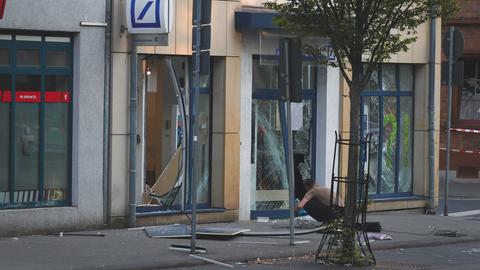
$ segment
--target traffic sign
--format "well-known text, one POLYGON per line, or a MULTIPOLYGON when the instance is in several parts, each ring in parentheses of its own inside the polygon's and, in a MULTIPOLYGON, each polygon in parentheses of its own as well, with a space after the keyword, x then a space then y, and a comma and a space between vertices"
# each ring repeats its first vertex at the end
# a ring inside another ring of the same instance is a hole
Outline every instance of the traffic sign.
MULTIPOLYGON (((455 28, 453 34, 453 60, 455 61, 460 57, 463 52, 464 48, 464 36, 462 32, 457 28, 455 28)), ((450 45, 450 36, 449 32, 446 32, 442 44, 444 54, 448 57, 449 53, 450 45)))
POLYGON ((195 12, 197 9, 197 5, 200 4, 201 8, 201 24, 210 24, 211 20, 211 0, 193 0, 193 11, 192 24, 196 24, 197 18, 197 13, 195 12))
MULTIPOLYGON (((200 50, 206 50, 210 49, 211 43, 211 26, 209 25, 204 25, 199 29, 201 30, 200 39, 201 39, 200 50)), ((192 49, 195 50, 195 46, 197 46, 196 32, 196 28, 195 25, 192 29, 192 49)))

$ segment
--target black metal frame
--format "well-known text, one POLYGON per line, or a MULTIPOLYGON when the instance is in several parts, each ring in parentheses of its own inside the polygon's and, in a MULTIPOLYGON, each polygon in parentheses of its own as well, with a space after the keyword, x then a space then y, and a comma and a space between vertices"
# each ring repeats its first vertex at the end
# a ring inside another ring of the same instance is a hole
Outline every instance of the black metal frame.
POLYGON ((353 257, 351 264, 362 264, 367 263, 375 265, 376 261, 369 242, 367 231, 367 226, 366 217, 368 201, 368 183, 370 167, 370 162, 368 156, 370 150, 371 140, 371 134, 367 134, 364 140, 360 140, 357 144, 347 139, 343 139, 336 131, 335 135, 336 139, 335 144, 332 171, 330 198, 330 210, 337 219, 327 222, 327 227, 323 232, 324 234, 316 252, 315 261, 321 260, 324 263, 336 263, 336 252, 338 247, 339 237, 347 230, 354 230, 356 241, 362 253, 364 260, 356 261, 359 258, 353 257), (347 178, 349 177, 341 176, 340 167, 342 147, 359 147, 360 154, 358 179, 353 180, 355 193, 353 194, 355 203, 354 215, 355 219, 355 224, 351 229, 343 223, 341 209, 338 205, 340 201, 339 190, 341 185, 346 185, 353 182, 347 178), (337 171, 335 176, 335 168, 337 164, 337 171), (337 162, 337 150, 338 152, 338 165, 337 162))

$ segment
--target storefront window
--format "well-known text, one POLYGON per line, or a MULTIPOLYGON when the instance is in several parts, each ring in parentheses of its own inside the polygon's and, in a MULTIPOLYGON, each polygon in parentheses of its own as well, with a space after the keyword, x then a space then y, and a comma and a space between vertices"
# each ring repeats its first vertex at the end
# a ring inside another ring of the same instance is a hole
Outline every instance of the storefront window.
POLYGON ((464 81, 461 93, 460 110, 460 120, 480 120, 480 60, 476 59, 467 59, 463 61, 465 62, 464 71, 464 81))
POLYGON ((0 74, 0 150, 0 205, 3 203, 9 203, 10 201, 9 191, 10 167, 9 157, 10 151, 10 105, 9 103, 1 102, 2 98, 3 98, 2 94, 6 91, 11 89, 11 76, 4 74, 0 74))
POLYGON ((200 204, 208 204, 210 200, 210 150, 210 95, 206 94, 199 95, 198 137, 197 146, 198 144, 195 161, 197 181, 197 202, 200 204))
POLYGON ((371 76, 375 78, 362 93, 361 122, 363 135, 372 134, 372 143, 369 155, 370 165, 369 193, 378 196, 394 196, 398 194, 408 194, 412 192, 413 128, 413 66, 407 65, 384 64, 371 76), (374 83, 379 80, 380 83, 374 83))
MULTIPOLYGON (((255 175, 252 179, 251 210, 256 214, 266 211, 286 210, 288 206, 288 181, 287 177, 284 144, 284 132, 281 124, 285 119, 285 114, 281 106, 285 105, 280 100, 278 85, 278 61, 273 57, 268 57, 269 61, 260 61, 259 57, 254 57, 252 69, 253 74, 252 133, 252 156, 251 161, 254 165, 255 175)), ((314 170, 312 165, 315 161, 313 136, 315 129, 315 103, 317 74, 318 70, 316 64, 312 62, 304 62, 302 70, 303 78, 302 83, 303 87, 304 99, 302 103, 292 103, 291 108, 294 160, 298 161, 296 168, 303 179, 314 177, 314 170)), ((272 213, 261 213, 268 215, 277 215, 272 213)))
POLYGON ((0 117, 0 167, 0 208, 19 208, 68 205, 70 196, 70 157, 71 81, 72 77, 71 60, 72 43, 47 43, 44 36, 21 36, 11 35, 11 39, 0 40, 0 117), (63 56, 41 53, 54 46, 63 56), (60 63, 51 69, 49 63, 60 63))

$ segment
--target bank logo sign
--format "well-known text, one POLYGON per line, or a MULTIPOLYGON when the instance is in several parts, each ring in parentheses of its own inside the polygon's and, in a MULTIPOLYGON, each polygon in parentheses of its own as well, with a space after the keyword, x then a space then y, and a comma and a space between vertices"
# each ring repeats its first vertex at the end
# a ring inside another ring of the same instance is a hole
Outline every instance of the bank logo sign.
POLYGON ((173 5, 172 0, 126 0, 126 14, 129 34, 148 34, 169 33, 171 28, 173 17, 173 5))
POLYGON ((5 8, 6 4, 6 0, 0 0, 0 20, 3 19, 5 8))

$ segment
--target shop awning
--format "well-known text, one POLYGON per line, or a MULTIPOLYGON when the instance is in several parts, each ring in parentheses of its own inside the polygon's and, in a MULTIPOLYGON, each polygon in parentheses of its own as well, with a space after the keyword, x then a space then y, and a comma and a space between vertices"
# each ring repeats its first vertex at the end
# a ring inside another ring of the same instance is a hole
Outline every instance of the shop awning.
POLYGON ((235 13, 235 27, 237 31, 251 30, 260 29, 281 29, 273 23, 273 20, 278 13, 276 11, 264 8, 247 7, 243 7, 236 10, 235 13))

